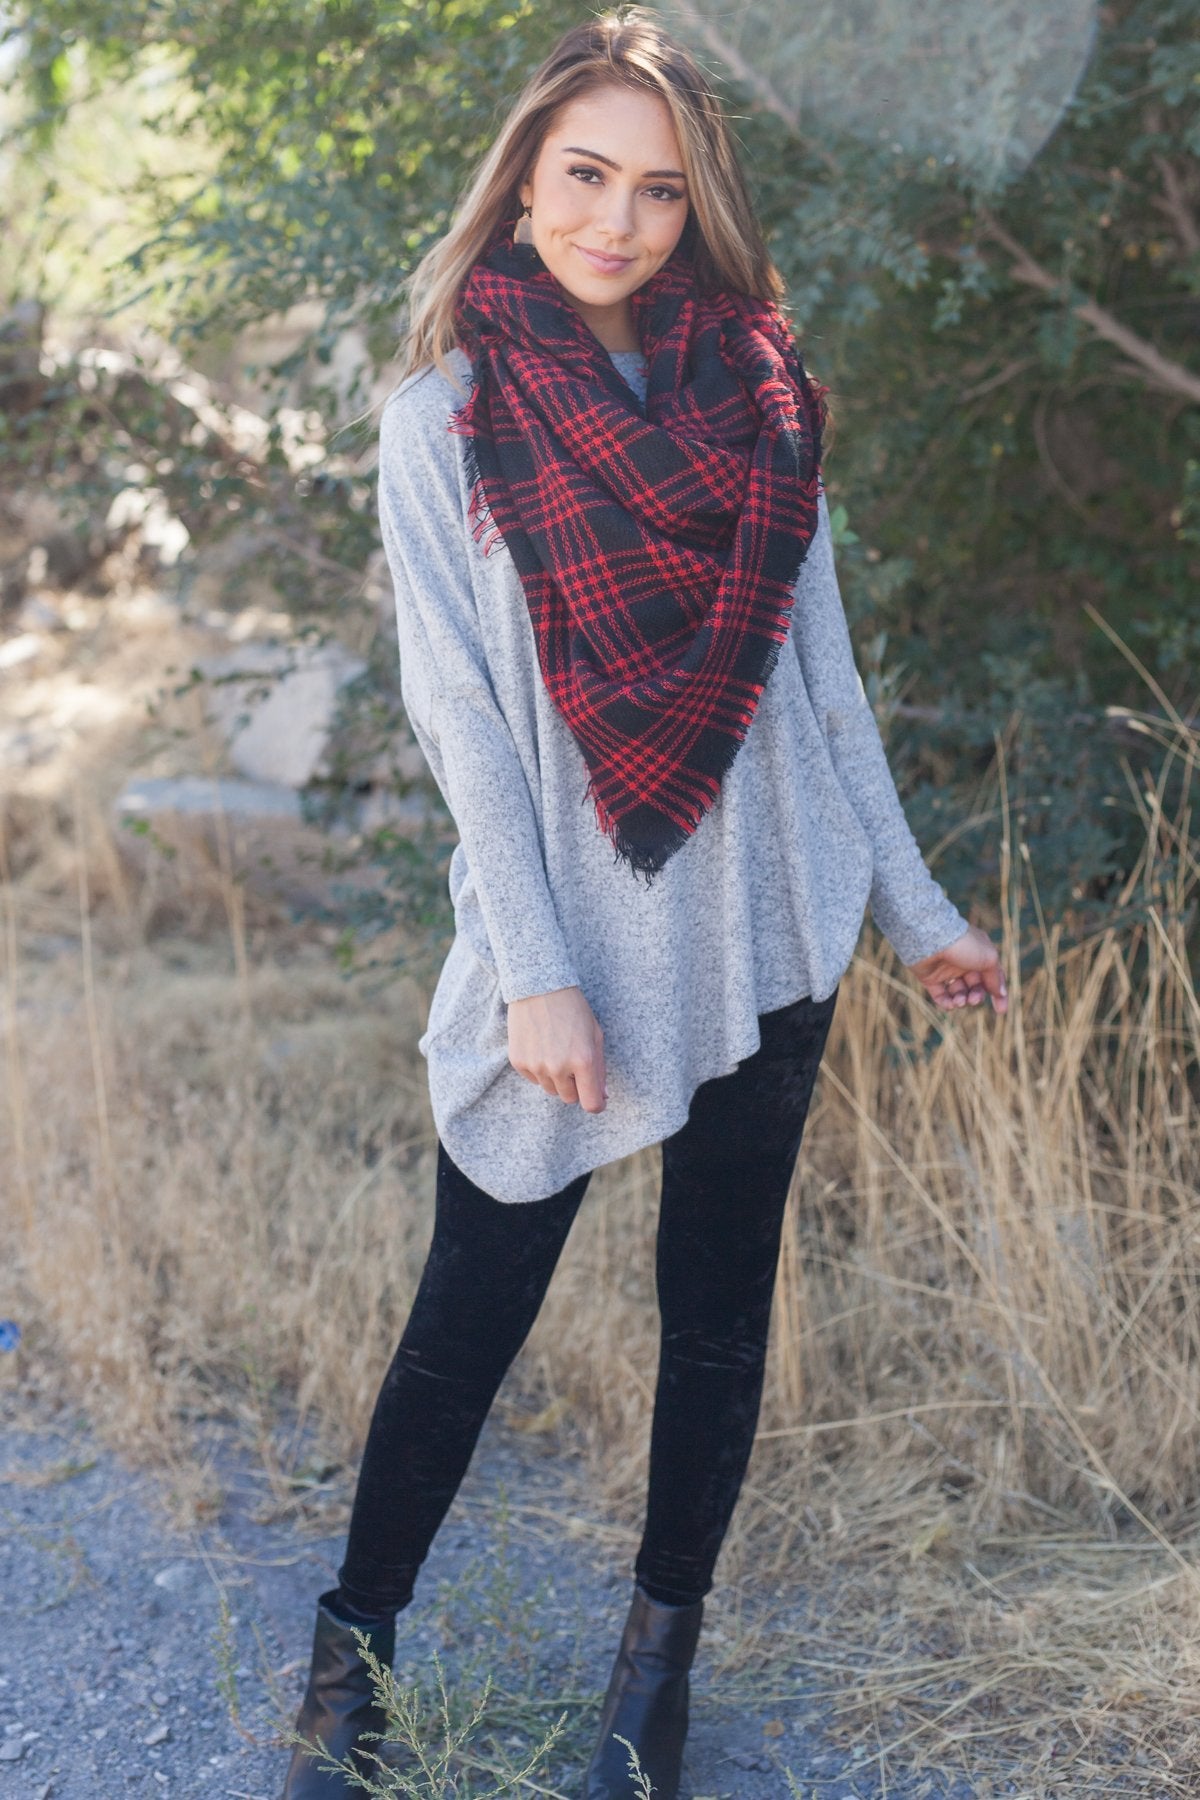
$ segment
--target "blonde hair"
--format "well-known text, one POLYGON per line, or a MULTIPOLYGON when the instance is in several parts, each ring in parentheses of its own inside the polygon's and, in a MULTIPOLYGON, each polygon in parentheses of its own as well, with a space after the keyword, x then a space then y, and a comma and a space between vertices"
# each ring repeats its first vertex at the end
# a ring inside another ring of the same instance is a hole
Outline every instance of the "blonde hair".
POLYGON ((501 223, 520 213, 518 191, 534 166, 542 143, 560 107, 600 85, 614 82, 659 95, 670 110, 688 183, 690 208, 682 242, 691 248, 697 284, 703 293, 722 288, 779 303, 785 285, 767 250, 725 116, 711 85, 692 55, 645 8, 634 6, 610 10, 568 31, 526 83, 498 135, 467 186, 449 230, 423 257, 406 281, 407 326, 399 348, 398 381, 431 363, 458 387, 444 359, 455 344, 454 312, 463 283, 501 223))

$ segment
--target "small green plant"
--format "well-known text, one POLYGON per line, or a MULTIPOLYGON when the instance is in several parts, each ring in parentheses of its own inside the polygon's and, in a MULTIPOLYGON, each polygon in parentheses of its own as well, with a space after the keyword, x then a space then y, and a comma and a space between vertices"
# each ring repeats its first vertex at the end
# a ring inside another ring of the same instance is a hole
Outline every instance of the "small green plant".
POLYGON ((489 1655, 502 1657, 506 1668, 521 1672, 528 1690, 535 1677, 537 1648, 543 1637, 551 1584, 545 1576, 528 1591, 523 1591, 519 1571, 521 1560, 513 1539, 511 1503, 506 1489, 500 1485, 490 1521, 494 1550, 490 1556, 473 1558, 453 1587, 444 1587, 440 1598, 445 1609, 453 1601, 456 1630, 461 1637, 474 1636, 486 1641, 489 1655))
POLYGON ((377 1740, 379 1748, 362 1752, 362 1761, 376 1764, 377 1772, 357 1769, 351 1760, 331 1757, 321 1739, 314 1744, 292 1729, 284 1733, 287 1742, 314 1750, 321 1769, 343 1773, 351 1785, 380 1800, 491 1800, 516 1790, 544 1760, 564 1728, 565 1712, 543 1735, 540 1741, 521 1758, 510 1756, 489 1727, 493 1710, 493 1682, 486 1676, 482 1690, 464 1704, 452 1699, 440 1657, 434 1652, 436 1696, 423 1691, 420 1685, 400 1687, 391 1670, 371 1652, 366 1635, 355 1629, 359 1651, 369 1670, 375 1699, 387 1720, 384 1733, 363 1735, 377 1740))
POLYGON ((238 1683, 236 1670, 238 1654, 234 1631, 234 1622, 226 1593, 221 1589, 218 1600, 218 1617, 212 1633, 216 1668, 215 1686, 224 1703, 231 1723, 236 1731, 245 1738, 250 1736, 242 1723, 238 1683))
POLYGON ((638 1800, 652 1800, 654 1790, 647 1774, 642 1770, 636 1750, 631 1742, 619 1734, 614 1733, 616 1740, 624 1746, 629 1754, 628 1766, 633 1785, 633 1792, 638 1796, 638 1800))

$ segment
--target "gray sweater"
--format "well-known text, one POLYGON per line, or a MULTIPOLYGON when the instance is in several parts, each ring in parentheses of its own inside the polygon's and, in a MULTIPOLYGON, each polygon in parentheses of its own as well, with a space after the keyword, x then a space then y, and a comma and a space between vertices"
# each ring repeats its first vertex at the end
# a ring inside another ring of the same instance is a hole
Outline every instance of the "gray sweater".
MULTIPOLYGON (((378 489, 382 538, 395 586, 402 696, 409 721, 460 833, 448 871, 457 932, 440 973, 419 1047, 427 1061, 434 1124, 450 1156, 475 1184, 506 1203, 545 1198, 579 1174, 661 1141, 684 1123, 695 1087, 732 1069, 759 1046, 758 1015, 806 996, 829 996, 852 959, 866 906, 905 964, 949 945, 967 924, 929 872, 905 819, 852 652, 834 567, 827 504, 797 582, 789 636, 715 804, 649 887, 614 856, 585 797, 586 762, 543 686, 524 591, 502 539, 487 554, 470 529, 463 439, 447 431, 449 414, 464 398, 432 366, 400 384, 381 416, 378 489), (508 1060, 506 1003, 578 984, 604 1030, 608 1102, 599 1114, 562 1101, 516 1073, 508 1060)), ((639 395, 640 357, 620 352, 613 359, 639 395)), ((470 363, 456 350, 450 362, 467 389, 470 363)))

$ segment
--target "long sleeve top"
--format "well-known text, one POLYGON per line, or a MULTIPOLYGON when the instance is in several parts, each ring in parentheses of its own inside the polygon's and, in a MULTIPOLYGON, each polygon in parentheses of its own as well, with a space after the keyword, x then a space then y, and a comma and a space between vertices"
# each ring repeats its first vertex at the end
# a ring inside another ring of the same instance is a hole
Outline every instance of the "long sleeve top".
MULTIPOLYGON (((907 824, 853 654, 834 566, 827 503, 796 583, 788 636, 715 803, 649 887, 615 857, 586 796, 584 756, 543 685, 524 590, 502 539, 486 552, 471 530, 463 438, 448 431, 449 415, 465 398, 432 366, 406 379, 387 400, 380 424, 378 495, 382 537, 395 588, 402 698, 410 724, 459 832, 447 875, 456 927, 417 1047, 426 1059, 434 1124, 451 1158, 475 1184, 502 1202, 528 1202, 554 1194, 577 1175, 661 1141, 685 1123, 696 1086, 731 1070, 760 1046, 758 1015, 807 996, 827 998, 851 962, 866 908, 906 964, 948 946, 968 925, 930 873, 907 824), (517 1073, 508 1060, 507 1005, 520 998, 579 985, 603 1030, 608 1101, 598 1114, 563 1101, 517 1073)), ((638 353, 614 353, 613 360, 644 405, 644 377, 638 353)), ((455 349, 450 365, 468 391, 471 364, 455 349)))

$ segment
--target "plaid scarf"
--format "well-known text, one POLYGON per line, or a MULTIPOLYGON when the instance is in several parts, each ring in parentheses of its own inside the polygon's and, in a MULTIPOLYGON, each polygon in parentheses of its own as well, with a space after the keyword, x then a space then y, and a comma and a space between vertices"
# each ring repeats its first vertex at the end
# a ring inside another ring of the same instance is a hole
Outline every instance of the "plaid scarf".
POLYGON ((629 299, 649 375, 645 415, 606 351, 530 246, 511 244, 511 223, 498 232, 463 284, 456 312, 457 341, 470 357, 475 386, 449 427, 467 438, 471 528, 486 552, 502 538, 513 558, 529 608, 542 679, 583 754, 599 827, 647 884, 699 825, 744 739, 787 634, 795 581, 816 527, 825 390, 809 380, 784 317, 774 305, 737 292, 699 293, 684 243, 629 299))

